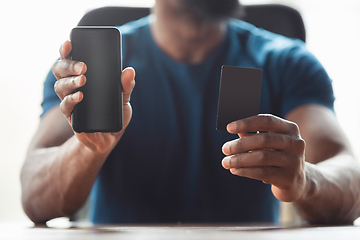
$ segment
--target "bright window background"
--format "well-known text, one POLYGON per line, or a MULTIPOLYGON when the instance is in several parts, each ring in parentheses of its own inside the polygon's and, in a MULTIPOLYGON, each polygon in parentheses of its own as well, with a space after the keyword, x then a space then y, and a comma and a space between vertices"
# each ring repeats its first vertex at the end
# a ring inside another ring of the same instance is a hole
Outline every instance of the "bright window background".
MULTIPOLYGON (((0 6, 0 21, 1 27, 0 44, 0 114, 0 222, 9 221, 29 221, 23 212, 21 206, 21 200, 19 175, 28 145, 38 125, 41 111, 40 105, 42 98, 43 82, 52 64, 58 58, 58 50, 62 42, 68 38, 71 28, 75 26, 84 13, 94 8, 112 5, 135 6, 152 6, 155 0, 104 0, 100 1, 90 0, 75 0, 51 1, 39 0, 27 1, 23 0, 15 1, 1 1, 0 6)), ((272 3, 281 3, 289 5, 299 10, 305 21, 307 33, 307 46, 324 65, 333 81, 336 98, 335 109, 340 123, 350 140, 356 154, 360 156, 359 124, 360 120, 359 92, 360 82, 358 71, 360 64, 360 0, 355 0, 241 0, 245 4, 272 3)))

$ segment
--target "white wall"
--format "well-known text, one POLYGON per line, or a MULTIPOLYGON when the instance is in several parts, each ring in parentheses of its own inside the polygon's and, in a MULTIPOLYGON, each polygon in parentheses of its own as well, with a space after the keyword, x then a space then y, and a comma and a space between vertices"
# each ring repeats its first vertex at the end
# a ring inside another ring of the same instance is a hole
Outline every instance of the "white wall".
POLYGON ((85 12, 91 9, 107 5, 130 5, 135 6, 140 5, 151 6, 154 1, 140 0, 127 1, 123 0, 104 0, 100 1, 92 0, 69 0, 57 1, 35 0, 31 1, 23 0, 18 1, 0 1, 0 22, 1 26, 0 41, 0 115, 0 201, 0 221, 28 221, 22 210, 20 200, 20 189, 19 174, 29 142, 37 127, 41 110, 40 104, 42 99, 43 82, 52 64, 58 57, 58 50, 62 42, 68 38, 71 28, 75 26, 85 12))
MULTIPOLYGON (((55 1, 35 0, 31 1, 22 0, 18 1, 1 1, 0 6, 0 22, 1 26, 0 45, 0 109, 1 113, 0 124, 0 221, 29 221, 22 211, 20 200, 20 189, 19 174, 29 142, 39 123, 40 105, 42 98, 42 83, 53 62, 58 56, 58 49, 63 41, 68 38, 69 31, 75 26, 83 14, 90 9, 106 5, 151 6, 155 0, 104 0, 100 1, 72 0, 55 1)), ((360 2, 356 0, 344 0, 340 1, 330 0, 241 0, 246 4, 278 2, 288 4, 300 10, 305 20, 307 29, 308 48, 315 54, 327 69, 334 82, 335 93, 337 98, 335 106, 339 121, 352 143, 356 154, 360 157, 360 143, 358 139, 360 116, 359 98, 358 89, 360 85, 360 80, 357 71, 360 64, 360 2)))

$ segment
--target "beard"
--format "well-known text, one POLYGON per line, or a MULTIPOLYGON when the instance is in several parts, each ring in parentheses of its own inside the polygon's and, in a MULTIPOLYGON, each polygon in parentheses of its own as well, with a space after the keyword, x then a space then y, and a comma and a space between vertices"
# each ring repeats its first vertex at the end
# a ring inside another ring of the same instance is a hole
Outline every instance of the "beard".
POLYGON ((225 20, 229 18, 236 17, 241 17, 243 8, 238 0, 180 0, 190 9, 192 10, 199 20, 206 21, 214 21, 225 20))

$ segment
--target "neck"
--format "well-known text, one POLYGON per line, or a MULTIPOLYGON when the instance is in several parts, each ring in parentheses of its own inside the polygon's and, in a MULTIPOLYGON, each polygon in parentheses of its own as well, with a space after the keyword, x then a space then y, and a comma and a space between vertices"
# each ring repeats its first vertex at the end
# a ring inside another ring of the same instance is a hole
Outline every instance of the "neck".
POLYGON ((194 64, 202 62, 221 42, 225 36, 226 26, 225 22, 207 22, 199 21, 188 9, 184 9, 176 5, 178 1, 160 1, 162 4, 156 4, 153 10, 151 21, 151 31, 157 45, 175 61, 194 64))

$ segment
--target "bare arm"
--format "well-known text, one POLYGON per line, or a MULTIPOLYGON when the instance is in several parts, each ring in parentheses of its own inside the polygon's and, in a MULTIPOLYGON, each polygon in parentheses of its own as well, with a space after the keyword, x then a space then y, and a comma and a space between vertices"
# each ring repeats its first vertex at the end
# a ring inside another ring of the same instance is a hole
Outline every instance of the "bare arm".
POLYGON ((46 221, 55 217, 68 216, 76 211, 85 201, 90 191, 97 174, 106 158, 107 154, 96 154, 86 147, 72 134, 72 130, 59 108, 55 107, 45 115, 40 124, 37 132, 28 151, 24 165, 21 172, 22 194, 22 200, 24 209, 31 220, 37 223, 46 221), (56 146, 57 139, 64 139, 67 137, 71 137, 60 145, 56 146))
POLYGON ((272 191, 275 197, 281 201, 294 202, 297 208, 304 219, 312 223, 350 223, 360 215, 360 168, 351 151, 348 143, 337 122, 333 112, 325 107, 318 105, 305 105, 297 108, 289 113, 286 120, 270 115, 263 115, 237 121, 228 126, 228 131, 239 135, 239 139, 224 144, 223 151, 226 156, 223 161, 223 166, 236 175, 257 179, 272 185, 272 191), (246 134, 255 131, 267 131, 267 133, 253 134, 246 134))
POLYGON ((307 182, 307 190, 300 199, 294 202, 301 216, 307 221, 317 223, 352 223, 356 218, 360 216, 360 167, 351 150, 347 139, 338 124, 334 113, 325 107, 313 105, 298 108, 288 114, 288 119, 295 122, 299 125, 300 131, 307 144, 306 145, 305 160, 306 158, 305 170, 307 182))
POLYGON ((57 79, 54 89, 62 101, 60 105, 50 110, 42 119, 38 129, 31 143, 21 172, 22 198, 23 208, 31 220, 36 223, 42 223, 55 217, 72 215, 83 204, 89 194, 97 175, 108 155, 117 144, 130 120, 131 116, 130 96, 134 85, 134 69, 125 69, 122 74, 121 79, 123 87, 124 111, 124 129, 117 133, 73 133, 71 126, 71 113, 75 105, 82 100, 82 92, 71 93, 77 88, 84 85, 86 81, 85 75, 86 67, 83 63, 78 64, 68 59, 68 55, 71 50, 71 43, 66 41, 60 51, 61 59, 53 67, 53 72, 57 79))

